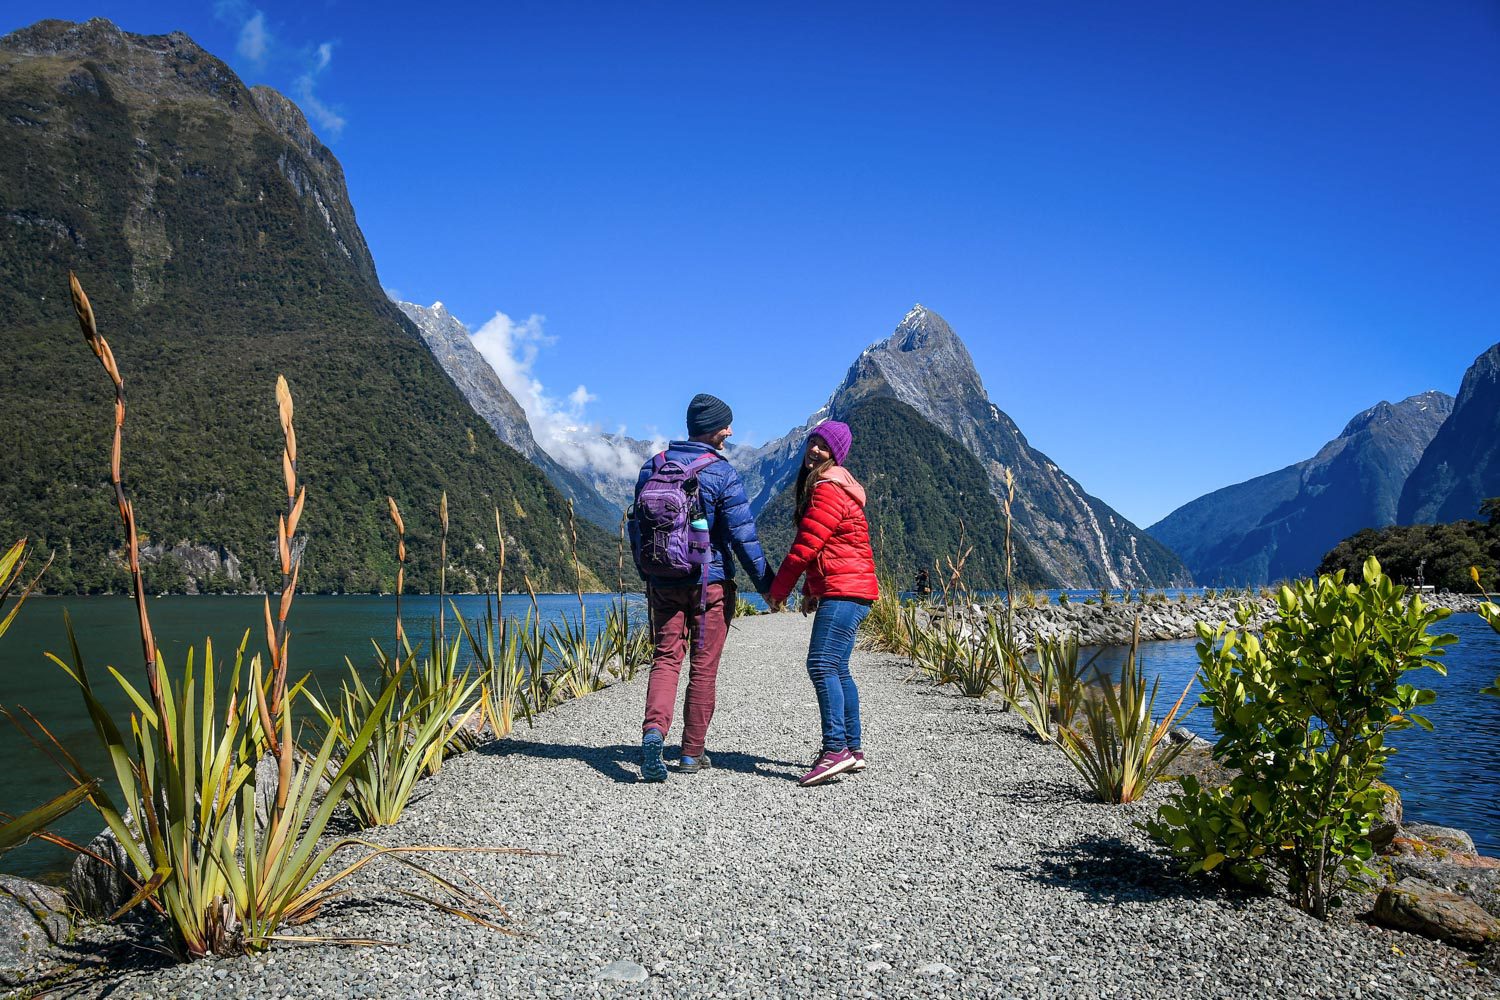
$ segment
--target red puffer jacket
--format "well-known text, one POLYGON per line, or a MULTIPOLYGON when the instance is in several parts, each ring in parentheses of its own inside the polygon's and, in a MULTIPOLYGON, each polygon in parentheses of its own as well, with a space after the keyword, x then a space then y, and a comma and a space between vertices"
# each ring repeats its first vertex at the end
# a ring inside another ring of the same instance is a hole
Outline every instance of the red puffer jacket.
POLYGON ((810 597, 879 599, 879 588, 864 508, 866 493, 844 467, 835 466, 815 485, 809 507, 798 527, 797 535, 773 582, 768 598, 773 603, 785 600, 805 570, 807 577, 803 592, 810 597))

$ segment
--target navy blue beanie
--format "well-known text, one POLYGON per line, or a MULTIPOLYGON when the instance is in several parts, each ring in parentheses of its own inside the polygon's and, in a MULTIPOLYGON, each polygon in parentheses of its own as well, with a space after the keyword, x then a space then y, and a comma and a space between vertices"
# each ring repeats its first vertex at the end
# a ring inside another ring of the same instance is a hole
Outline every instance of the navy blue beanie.
POLYGON ((731 425, 733 418, 732 410, 726 403, 714 396, 702 392, 693 398, 687 409, 686 419, 689 438, 710 434, 731 425))

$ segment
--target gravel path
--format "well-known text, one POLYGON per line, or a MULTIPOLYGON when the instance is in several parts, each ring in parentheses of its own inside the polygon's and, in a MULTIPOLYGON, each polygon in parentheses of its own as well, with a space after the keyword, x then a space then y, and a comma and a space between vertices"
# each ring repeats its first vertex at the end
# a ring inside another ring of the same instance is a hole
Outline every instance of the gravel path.
POLYGON ((557 852, 558 857, 473 856, 440 862, 470 872, 507 903, 523 936, 504 936, 388 893, 387 885, 415 884, 390 865, 358 880, 351 900, 304 929, 311 933, 371 936, 401 942, 395 947, 286 946, 264 955, 131 972, 89 987, 87 995, 117 997, 703 996, 1030 997, 1496 997, 1496 982, 1450 948, 1348 919, 1323 926, 1274 899, 1236 897, 1207 890, 1175 876, 1131 823, 1153 805, 1117 808, 1090 801, 1057 750, 1037 744, 1014 717, 919 683, 903 684, 903 662, 877 654, 857 654, 870 768, 813 790, 793 784, 818 744, 814 693, 802 667, 810 622, 793 614, 737 621, 726 651, 710 748, 717 770, 649 786, 634 780, 645 676, 557 709, 511 739, 453 760, 422 790, 398 827, 371 835, 385 842, 508 845, 557 852))

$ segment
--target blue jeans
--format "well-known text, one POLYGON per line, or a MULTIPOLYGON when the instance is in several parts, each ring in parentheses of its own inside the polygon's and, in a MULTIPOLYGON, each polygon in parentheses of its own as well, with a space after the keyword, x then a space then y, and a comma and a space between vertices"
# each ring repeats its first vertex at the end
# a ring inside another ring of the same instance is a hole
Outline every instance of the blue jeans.
POLYGON ((848 667, 859 626, 869 612, 869 606, 857 601, 835 598, 821 600, 816 612, 807 659, 807 669, 817 694, 822 728, 822 748, 827 752, 862 747, 858 691, 848 667))

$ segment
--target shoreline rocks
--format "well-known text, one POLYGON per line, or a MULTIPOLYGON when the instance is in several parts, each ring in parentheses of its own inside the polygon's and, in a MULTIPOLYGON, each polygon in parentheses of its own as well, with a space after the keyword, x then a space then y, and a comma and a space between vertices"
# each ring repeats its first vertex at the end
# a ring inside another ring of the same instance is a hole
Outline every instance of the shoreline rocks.
POLYGON ((54 947, 69 941, 74 925, 63 893, 54 888, 12 876, 0 876, 0 986, 17 987, 62 961, 54 953, 54 947))

